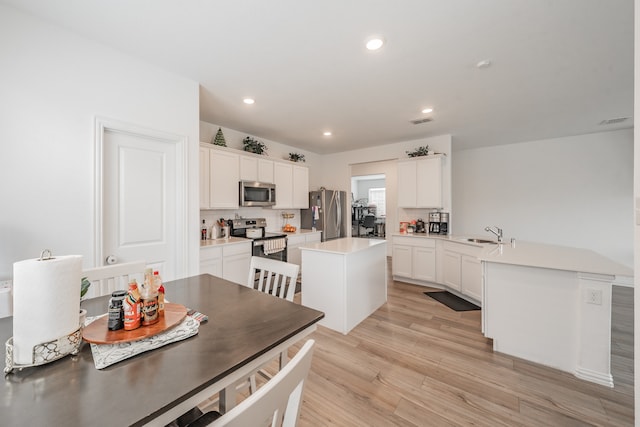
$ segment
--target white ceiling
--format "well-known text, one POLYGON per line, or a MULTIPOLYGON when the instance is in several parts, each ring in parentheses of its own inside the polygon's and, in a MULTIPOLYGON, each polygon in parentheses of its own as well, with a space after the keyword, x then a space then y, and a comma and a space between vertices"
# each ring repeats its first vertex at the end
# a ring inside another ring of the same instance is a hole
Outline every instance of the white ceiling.
POLYGON ((319 153, 331 153, 451 133, 455 149, 504 144, 633 127, 633 119, 614 125, 599 125, 602 120, 633 116, 633 0, 245 0, 225 1, 201 0, 1 0, 9 4, 200 83, 200 119, 263 138, 319 153), (365 39, 374 34, 383 35, 388 43, 380 50, 372 53, 364 48, 365 39), (426 116, 420 109, 433 105, 432 122, 416 125, 409 122, 426 116), (478 70, 477 62, 491 59, 492 67, 478 70), (255 97, 256 103, 250 107, 241 102, 244 96, 255 97), (334 132, 332 137, 321 136, 326 129, 334 132))

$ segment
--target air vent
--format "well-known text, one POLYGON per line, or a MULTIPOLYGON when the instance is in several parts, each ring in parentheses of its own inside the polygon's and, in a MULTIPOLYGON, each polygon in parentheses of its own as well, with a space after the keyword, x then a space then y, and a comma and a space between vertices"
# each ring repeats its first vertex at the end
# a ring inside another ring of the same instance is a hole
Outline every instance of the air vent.
POLYGON ((621 123, 629 119, 628 117, 620 117, 622 118, 618 118, 608 119, 604 120, 599 123, 601 125, 611 125, 621 123))
POLYGON ((416 125, 433 121, 433 120, 434 119, 426 117, 428 118, 423 118, 409 121, 412 123, 415 125, 416 125))

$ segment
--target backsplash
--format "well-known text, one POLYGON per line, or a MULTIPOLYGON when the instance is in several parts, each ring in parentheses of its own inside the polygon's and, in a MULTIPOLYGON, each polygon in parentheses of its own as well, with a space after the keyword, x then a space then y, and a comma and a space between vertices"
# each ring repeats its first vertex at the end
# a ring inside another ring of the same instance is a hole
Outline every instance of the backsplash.
POLYGON ((283 226, 287 223, 294 226, 299 229, 300 227, 300 209, 292 209, 284 210, 250 207, 236 209, 204 210, 200 210, 200 226, 204 218, 208 229, 217 221, 221 218, 228 219, 236 218, 236 216, 246 218, 265 218, 267 224, 266 231, 272 232, 281 231, 283 226), (284 213, 293 213, 295 217, 284 221, 282 215, 284 213))

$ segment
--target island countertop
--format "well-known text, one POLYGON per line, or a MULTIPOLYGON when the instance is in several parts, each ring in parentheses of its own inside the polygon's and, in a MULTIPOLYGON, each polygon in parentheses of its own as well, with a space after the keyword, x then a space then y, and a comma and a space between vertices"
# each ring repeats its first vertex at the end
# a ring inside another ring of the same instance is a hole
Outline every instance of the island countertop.
POLYGON ((612 260, 589 249, 578 248, 547 244, 528 242, 516 242, 514 246, 508 243, 487 245, 478 258, 482 261, 523 266, 597 274, 632 277, 634 273, 633 269, 612 260))
POLYGON ((354 238, 347 237, 328 241, 306 244, 300 247, 301 250, 305 250, 325 252, 340 254, 347 254, 356 252, 367 249, 373 246, 380 245, 384 245, 387 241, 380 239, 354 238))

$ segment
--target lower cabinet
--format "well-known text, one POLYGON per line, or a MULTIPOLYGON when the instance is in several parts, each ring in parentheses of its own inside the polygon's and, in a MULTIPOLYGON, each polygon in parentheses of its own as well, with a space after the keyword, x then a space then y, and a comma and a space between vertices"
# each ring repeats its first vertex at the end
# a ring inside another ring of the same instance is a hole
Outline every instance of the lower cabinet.
POLYGON ((321 242, 321 232, 319 231, 317 232, 313 232, 301 234, 293 234, 288 236, 287 245, 287 262, 295 264, 301 266, 301 252, 300 247, 308 243, 321 242))
POLYGON ((200 254, 200 274, 206 273, 214 275, 239 284, 246 285, 248 277, 252 252, 252 243, 249 241, 246 242, 220 245, 202 248, 200 254))
POLYGON ((435 241, 431 239, 414 238, 410 237, 394 236, 392 247, 392 269, 394 277, 396 276, 431 282, 436 281, 436 256, 435 241))
POLYGON ((471 299, 478 303, 482 301, 482 265, 478 257, 482 249, 481 247, 443 240, 439 240, 436 245, 436 238, 421 237, 396 236, 392 236, 392 271, 394 279, 400 280, 404 279, 411 283, 426 285, 436 283, 471 299))

